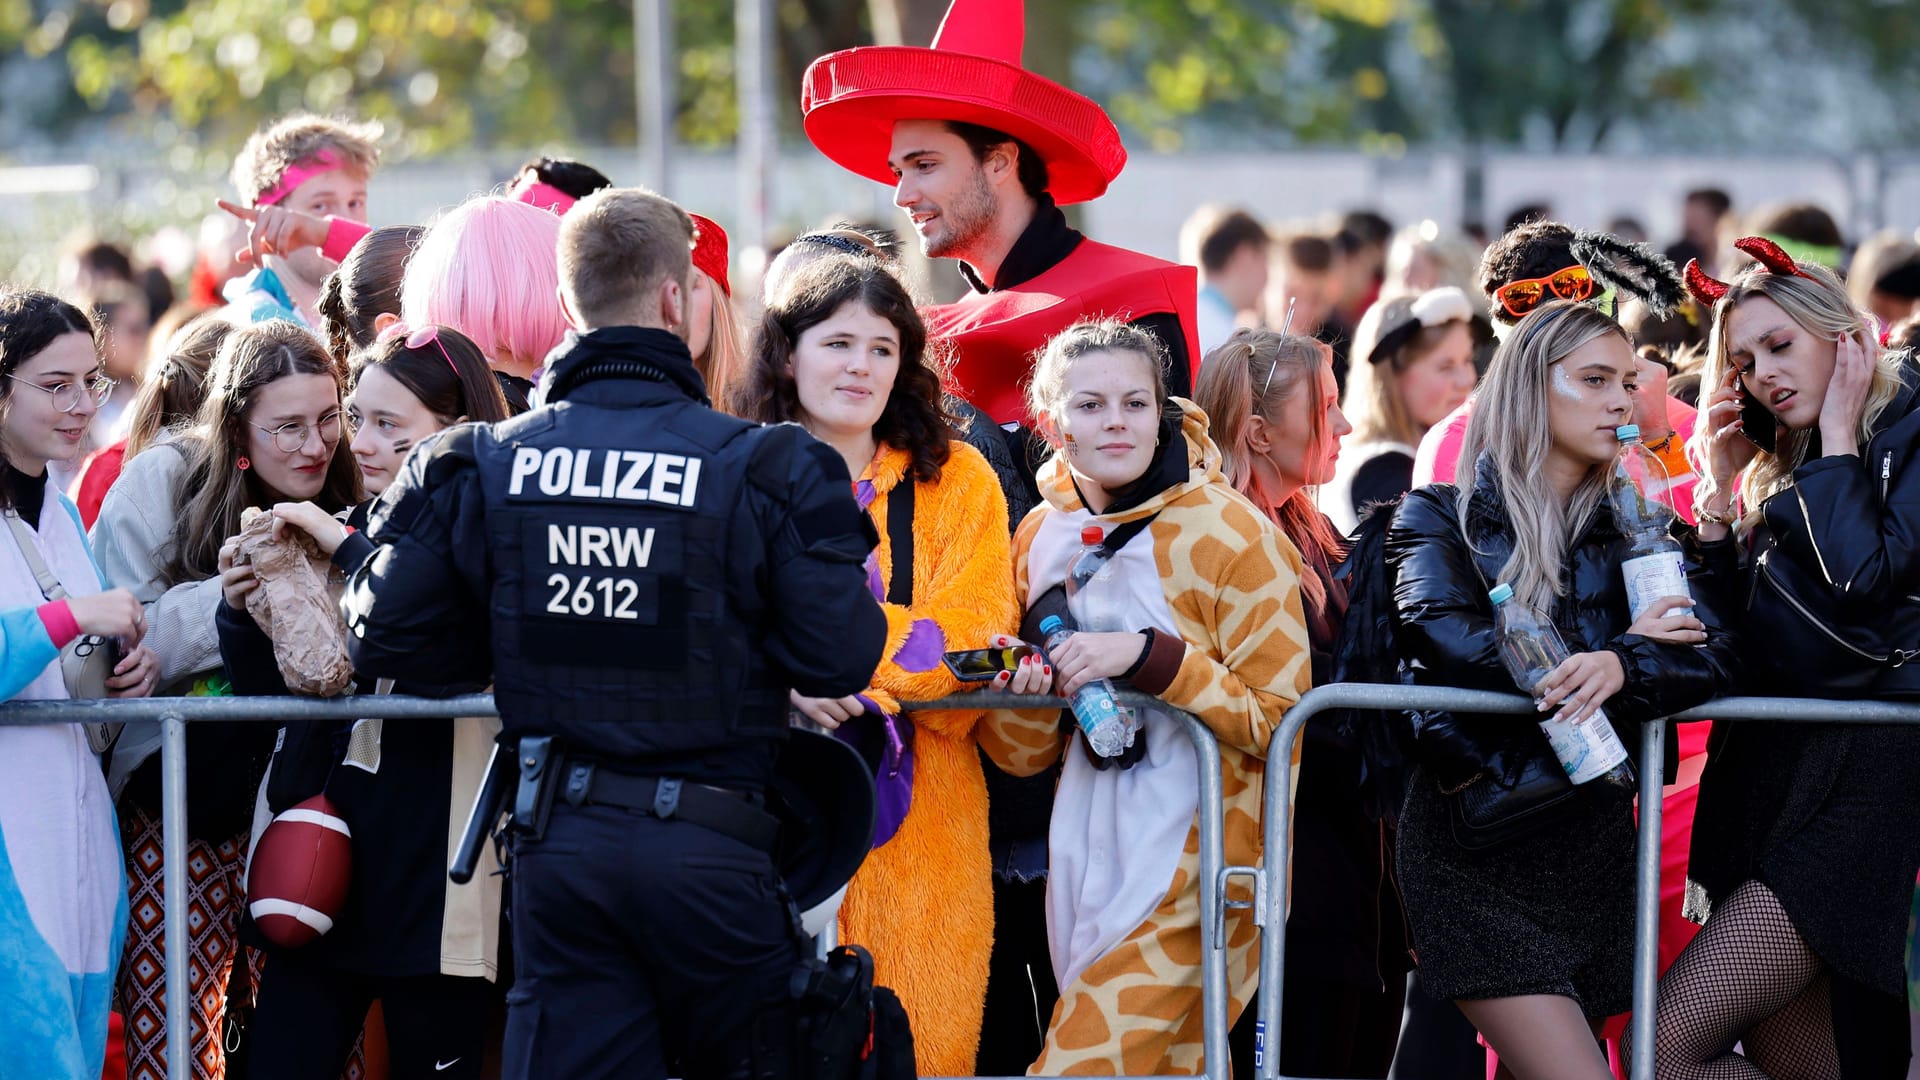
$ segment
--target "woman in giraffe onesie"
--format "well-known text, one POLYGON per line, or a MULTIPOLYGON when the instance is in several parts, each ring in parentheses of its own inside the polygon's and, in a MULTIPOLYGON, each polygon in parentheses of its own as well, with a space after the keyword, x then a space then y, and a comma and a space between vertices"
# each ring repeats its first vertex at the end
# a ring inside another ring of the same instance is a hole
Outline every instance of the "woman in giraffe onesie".
MULTIPOLYGON (((1310 686, 1310 663, 1299 584, 1303 561, 1292 543, 1225 480, 1204 414, 1189 401, 1163 396, 1156 339, 1116 320, 1078 323, 1048 342, 1029 387, 1029 407, 1058 449, 1037 476, 1044 503, 1025 518, 1014 540, 1015 583, 1027 618, 1022 635, 1034 642, 1041 617, 1066 610, 1080 629, 1070 641, 993 684, 1012 693, 1073 692, 1091 680, 1111 677, 1201 718, 1218 738, 1224 781, 1226 859, 1235 865, 1261 862, 1261 811, 1269 740, 1284 713, 1310 686), (1113 555, 1112 577, 1088 586, 1069 606, 1059 588, 1089 526, 1099 526, 1113 555)), ((1199 1074, 1203 1063, 1197 772, 1194 750, 1175 716, 1147 709, 1132 745, 1116 758, 1101 759, 1062 726, 1058 710, 989 712, 980 741, 997 765, 1017 775, 1032 775, 1066 756, 1050 828, 1049 945, 1061 996, 1033 1075, 1199 1074)), ((1231 1015, 1237 1017, 1255 986, 1257 933, 1249 910, 1235 909, 1226 920, 1231 1015)), ((1299 761, 1298 742, 1284 750, 1290 771, 1299 761)))

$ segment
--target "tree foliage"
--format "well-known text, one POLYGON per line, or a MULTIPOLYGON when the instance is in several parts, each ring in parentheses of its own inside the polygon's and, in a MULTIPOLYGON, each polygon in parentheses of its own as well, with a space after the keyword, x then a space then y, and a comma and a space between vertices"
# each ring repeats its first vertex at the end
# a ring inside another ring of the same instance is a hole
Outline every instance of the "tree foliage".
MULTIPOLYGON (((1390 152, 1423 139, 1583 149, 1602 144, 1619 125, 1714 101, 1720 75, 1754 61, 1715 54, 1711 40, 1679 49, 1689 31, 1748 11, 1756 0, 1034 0, 1028 4, 1028 64, 1106 103, 1130 136, 1158 149, 1354 143, 1390 152)), ((81 0, 36 18, 33 0, 0 0, 0 45, 11 57, 64 53, 72 95, 43 122, 57 132, 86 110, 149 130, 156 120, 225 151, 265 118, 298 108, 375 115, 388 123, 403 155, 477 146, 632 142, 637 117, 631 4, 587 0, 81 0)), ((945 11, 946 0, 773 0, 777 29, 776 87, 794 88, 812 57, 884 36, 924 44, 945 11)), ((733 5, 725 0, 675 2, 677 136, 696 148, 724 145, 737 131, 733 5)), ((1920 7, 1858 0, 1765 0, 1836 58, 1891 85, 1912 86, 1920 7)), ((782 98, 781 123, 798 130, 790 93, 782 98)))

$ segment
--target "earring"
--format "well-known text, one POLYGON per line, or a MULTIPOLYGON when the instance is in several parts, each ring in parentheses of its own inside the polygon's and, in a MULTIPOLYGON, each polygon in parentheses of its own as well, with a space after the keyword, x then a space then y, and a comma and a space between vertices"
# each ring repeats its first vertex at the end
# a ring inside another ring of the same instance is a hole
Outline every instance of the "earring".
POLYGON ((238 470, 245 471, 250 468, 250 461, 244 454, 238 458, 237 464, 238 470))

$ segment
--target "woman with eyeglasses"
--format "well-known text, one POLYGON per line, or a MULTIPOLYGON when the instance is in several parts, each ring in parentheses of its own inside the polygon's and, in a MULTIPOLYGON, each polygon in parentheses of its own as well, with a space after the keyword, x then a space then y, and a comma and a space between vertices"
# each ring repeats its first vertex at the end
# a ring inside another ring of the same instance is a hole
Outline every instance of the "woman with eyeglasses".
POLYGON ((1365 506, 1394 499, 1411 489, 1416 448, 1428 430, 1465 402, 1475 386, 1473 305, 1459 288, 1443 287, 1422 294, 1383 301, 1370 308, 1356 331, 1343 407, 1353 427, 1338 468, 1322 492, 1321 507, 1342 535, 1352 532, 1365 506))
MULTIPOLYGON (((359 474, 344 444, 340 371, 317 338, 299 325, 276 320, 237 329, 227 338, 210 371, 207 397, 192 427, 130 459, 105 500, 92 537, 108 583, 129 590, 145 604, 149 643, 158 657, 160 693, 194 696, 228 694, 214 622, 225 577, 244 577, 251 568, 232 566, 235 536, 244 509, 307 499, 326 509, 341 510, 360 501, 359 474)), ((201 1077, 224 1072, 223 1009, 244 890, 244 860, 256 789, 274 741, 272 728, 253 724, 202 724, 188 729, 188 857, 207 872, 189 876, 189 902, 203 915, 187 944, 197 962, 190 966, 192 1046, 188 1055, 201 1077)), ((164 969, 159 739, 155 724, 128 727, 114 753, 110 779, 120 799, 133 913, 122 987, 130 1077, 165 1075, 165 1024, 137 1022, 141 1016, 162 1017, 161 981, 130 976, 164 969)))
MULTIPOLYGON (((497 983, 501 880, 490 857, 467 886, 450 887, 445 870, 490 760, 498 719, 463 718, 387 724, 375 719, 286 724, 280 736, 266 784, 267 810, 274 815, 323 792, 353 837, 350 888, 332 927, 316 940, 292 951, 273 946, 243 921, 240 938, 268 954, 250 1034, 250 1074, 284 1080, 338 1080, 375 999, 381 1001, 392 1077, 443 1080, 479 1077, 487 1025, 502 998, 497 983)), ((314 501, 276 503, 272 509, 282 535, 304 531, 344 575, 356 569, 374 547, 361 531, 374 500, 406 465, 410 451, 453 424, 506 420, 508 406, 484 356, 473 342, 450 327, 395 324, 354 358, 347 407, 351 443, 369 499, 338 516, 314 501)), ((216 619, 224 664, 238 695, 292 694, 279 672, 272 641, 245 609, 246 598, 259 583, 242 569, 228 574, 216 619)), ((362 680, 360 692, 422 693, 425 688, 362 680)))
MULTIPOLYGON (((0 943, 0 1072, 8 1076, 74 1078, 100 1075, 108 1031, 108 1010, 124 919, 120 850, 105 784, 86 732, 79 724, 0 726, 0 943)), ((68 699, 60 653, 83 634, 119 639, 126 651, 106 686, 111 697, 142 697, 151 692, 156 663, 141 638, 144 627, 140 604, 124 589, 107 590, 92 556, 76 509, 48 479, 48 462, 73 458, 112 383, 101 375, 95 325, 83 311, 45 292, 0 289, 0 509, 7 521, 0 547, 0 701, 68 699), (48 574, 59 583, 52 591, 39 583, 48 574)))

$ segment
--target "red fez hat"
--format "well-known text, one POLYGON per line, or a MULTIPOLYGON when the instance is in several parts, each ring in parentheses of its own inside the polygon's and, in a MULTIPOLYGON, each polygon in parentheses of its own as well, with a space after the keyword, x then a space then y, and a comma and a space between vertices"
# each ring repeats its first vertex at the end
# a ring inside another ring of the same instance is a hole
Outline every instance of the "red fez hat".
POLYGON ((726 234, 716 222, 701 215, 689 213, 698 231, 691 255, 693 265, 713 279, 719 286, 723 294, 730 298, 731 292, 728 276, 728 239, 726 234))
POLYGON ((1126 152, 1113 122, 1097 103, 1021 67, 1024 38, 1024 0, 953 0, 931 48, 895 46, 861 47, 821 56, 810 65, 803 78, 802 105, 807 136, 824 155, 852 172, 888 185, 896 183, 888 164, 893 125, 900 120, 944 120, 971 123, 1003 132, 1029 145, 1048 166, 1050 193, 1059 204, 1082 202, 1101 196, 1126 163, 1126 152))

